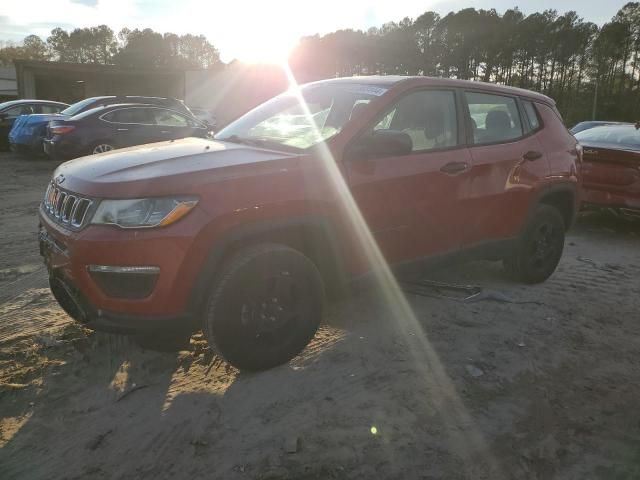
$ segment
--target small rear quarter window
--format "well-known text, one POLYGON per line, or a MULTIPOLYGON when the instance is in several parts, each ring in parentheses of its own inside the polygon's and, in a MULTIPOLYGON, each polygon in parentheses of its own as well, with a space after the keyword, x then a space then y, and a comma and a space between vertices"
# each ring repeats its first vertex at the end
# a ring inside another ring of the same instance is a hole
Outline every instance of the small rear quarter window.
POLYGON ((538 130, 540 127, 540 122, 537 111, 532 101, 523 101, 524 109, 530 125, 532 131, 538 130))

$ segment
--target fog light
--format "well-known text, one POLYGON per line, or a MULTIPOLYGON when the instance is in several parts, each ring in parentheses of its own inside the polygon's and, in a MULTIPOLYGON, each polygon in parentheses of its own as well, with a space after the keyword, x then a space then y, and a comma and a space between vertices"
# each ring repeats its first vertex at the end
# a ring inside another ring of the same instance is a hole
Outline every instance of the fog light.
POLYGON ((154 266, 119 266, 89 265, 88 270, 91 277, 102 291, 108 296, 117 298, 134 299, 139 299, 147 297, 153 292, 161 268, 154 266))

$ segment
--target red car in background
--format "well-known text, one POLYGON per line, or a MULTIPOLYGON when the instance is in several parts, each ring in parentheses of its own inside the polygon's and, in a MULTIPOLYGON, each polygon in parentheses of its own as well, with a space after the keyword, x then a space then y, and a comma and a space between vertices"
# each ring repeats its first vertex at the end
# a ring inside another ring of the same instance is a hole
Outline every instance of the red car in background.
POLYGON ((600 126, 580 132, 574 135, 583 147, 583 200, 586 206, 607 207, 627 216, 640 217, 640 130, 633 124, 600 126))

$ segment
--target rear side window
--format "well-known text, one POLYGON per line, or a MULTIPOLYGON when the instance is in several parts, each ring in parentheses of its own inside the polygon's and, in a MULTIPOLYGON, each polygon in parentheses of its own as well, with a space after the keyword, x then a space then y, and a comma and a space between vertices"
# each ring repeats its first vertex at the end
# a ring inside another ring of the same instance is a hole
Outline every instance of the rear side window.
POLYGON ((524 107, 525 113, 532 131, 537 131, 540 127, 540 122, 538 114, 536 109, 534 105, 531 101, 526 101, 526 100, 522 102, 524 107))
POLYGON ((473 92, 465 92, 473 133, 473 140, 475 144, 484 144, 506 142, 523 136, 523 130, 516 101, 513 97, 473 92))
POLYGON ((412 151, 425 151, 453 147, 458 144, 458 136, 455 97, 452 91, 425 90, 408 94, 404 97, 375 125, 374 130, 382 130, 387 129, 405 132, 411 137, 413 145, 412 151))
POLYGON ((150 119, 146 109, 140 108, 127 108, 123 109, 115 110, 106 114, 102 118, 103 120, 114 123, 133 124, 148 124, 153 123, 150 119))
POLYGON ((189 126, 189 121, 183 116, 177 113, 173 112, 169 110, 159 109, 154 109, 155 124, 162 126, 181 127, 189 126))
POLYGON ((48 105, 44 104, 46 105, 34 105, 35 113, 51 114, 55 113, 59 113, 64 107, 65 106, 48 105))
POLYGON ((16 118, 21 115, 27 115, 32 113, 32 109, 30 105, 17 105, 19 106, 12 107, 8 109, 3 112, 7 115, 7 118, 12 119, 16 118))

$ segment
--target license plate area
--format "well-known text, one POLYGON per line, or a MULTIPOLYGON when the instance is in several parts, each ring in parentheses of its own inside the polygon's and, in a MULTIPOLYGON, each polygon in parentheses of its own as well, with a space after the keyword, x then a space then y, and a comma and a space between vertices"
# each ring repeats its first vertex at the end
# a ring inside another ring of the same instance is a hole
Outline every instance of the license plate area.
POLYGON ((68 252, 65 246, 59 242, 42 227, 39 229, 39 247, 40 255, 43 257, 45 264, 50 271, 57 268, 63 267, 69 263, 69 257, 68 252))

